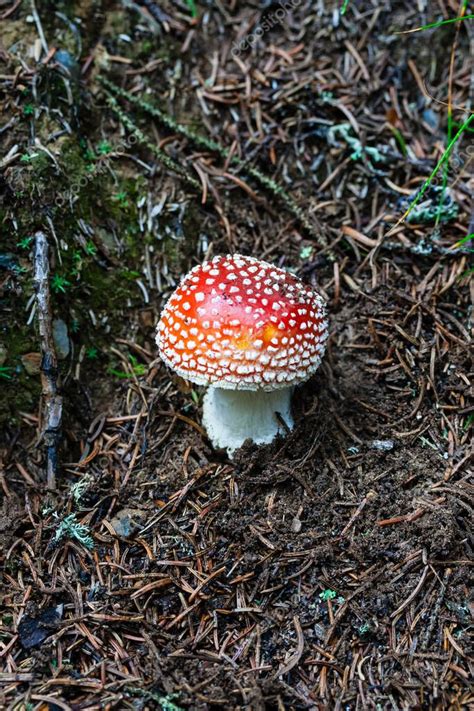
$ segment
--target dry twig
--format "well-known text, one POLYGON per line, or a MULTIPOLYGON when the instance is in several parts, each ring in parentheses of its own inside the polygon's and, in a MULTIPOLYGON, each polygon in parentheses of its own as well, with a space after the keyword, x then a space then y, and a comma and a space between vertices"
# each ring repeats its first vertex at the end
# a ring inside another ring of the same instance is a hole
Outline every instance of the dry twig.
POLYGON ((47 487, 55 489, 58 464, 58 448, 60 437, 63 398, 58 392, 58 366, 52 330, 52 318, 50 298, 49 276, 48 243, 45 233, 38 231, 35 236, 34 267, 34 278, 37 300, 39 331, 42 356, 41 368, 42 393, 44 397, 41 436, 46 447, 47 465, 47 487))

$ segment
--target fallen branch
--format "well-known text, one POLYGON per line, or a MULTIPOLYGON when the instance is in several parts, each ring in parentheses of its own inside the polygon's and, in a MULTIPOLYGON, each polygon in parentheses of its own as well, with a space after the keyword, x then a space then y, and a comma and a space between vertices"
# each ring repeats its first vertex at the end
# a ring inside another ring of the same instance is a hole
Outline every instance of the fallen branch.
POLYGON ((323 235, 319 233, 307 217, 305 212, 285 190, 274 180, 235 155, 231 155, 229 150, 210 138, 196 133, 188 127, 179 123, 156 106, 118 86, 103 76, 97 77, 105 88, 109 100, 109 104, 117 111, 116 105, 110 104, 112 94, 128 101, 159 121, 169 129, 184 136, 199 148, 216 153, 243 172, 250 176, 261 186, 283 202, 290 214, 297 219, 304 228, 324 246, 327 246, 327 241, 323 235))
POLYGON ((166 166, 170 170, 176 173, 186 181, 190 186, 199 191, 201 190, 201 183, 187 173, 186 170, 150 141, 146 137, 140 129, 135 124, 129 116, 122 110, 114 97, 108 94, 107 101, 110 107, 116 114, 125 127, 135 136, 138 141, 152 151, 158 160, 166 166))
POLYGON ((58 371, 57 360, 52 332, 52 320, 50 300, 49 278, 48 243, 46 236, 43 232, 37 232, 35 236, 34 267, 34 282, 37 298, 38 319, 41 350, 42 354, 41 369, 42 394, 44 399, 43 406, 43 416, 41 422, 41 438, 45 441, 47 457, 47 485, 51 490, 55 488, 58 461, 57 448, 60 438, 60 431, 62 415, 62 398, 58 393, 57 383, 58 371))

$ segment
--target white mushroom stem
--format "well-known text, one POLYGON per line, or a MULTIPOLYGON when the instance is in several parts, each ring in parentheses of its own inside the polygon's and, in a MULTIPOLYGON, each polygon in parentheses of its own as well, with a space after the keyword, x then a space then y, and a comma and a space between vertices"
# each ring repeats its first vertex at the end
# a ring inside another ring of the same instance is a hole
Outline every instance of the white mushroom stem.
POLYGON ((204 397, 203 406, 203 424, 211 441, 215 447, 226 449, 230 456, 249 438, 258 444, 270 443, 280 431, 284 435, 284 428, 275 413, 279 414, 289 429, 293 429, 294 423, 291 412, 291 401, 292 387, 283 388, 271 391, 258 390, 254 391, 225 389, 209 387, 204 397))

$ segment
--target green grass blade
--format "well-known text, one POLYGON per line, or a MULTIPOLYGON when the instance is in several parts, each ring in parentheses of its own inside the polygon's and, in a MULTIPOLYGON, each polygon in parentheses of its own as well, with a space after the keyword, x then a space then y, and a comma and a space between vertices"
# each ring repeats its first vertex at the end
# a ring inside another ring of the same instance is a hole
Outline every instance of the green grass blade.
POLYGON ((468 15, 460 16, 446 20, 436 22, 427 24, 417 28, 395 32, 395 34, 408 34, 435 28, 446 25, 470 19, 474 19, 474 14, 470 14, 468 15))
POLYGON ((196 18, 198 14, 197 8, 195 0, 186 0, 186 4, 193 18, 196 18))
POLYGON ((443 153, 437 164, 430 175, 424 183, 418 194, 404 214, 391 229, 388 234, 391 234, 392 231, 405 220, 419 202, 428 188, 431 184, 435 176, 447 161, 456 142, 458 141, 462 134, 468 127, 474 118, 474 113, 472 113, 461 126, 455 135, 448 144, 447 148, 443 153))
POLYGON ((460 240, 458 240, 454 246, 456 248, 457 248, 470 241, 474 239, 474 233, 470 233, 465 237, 460 240))
POLYGON ((350 0, 344 0, 343 4, 341 8, 340 14, 343 15, 346 13, 349 3, 350 0))

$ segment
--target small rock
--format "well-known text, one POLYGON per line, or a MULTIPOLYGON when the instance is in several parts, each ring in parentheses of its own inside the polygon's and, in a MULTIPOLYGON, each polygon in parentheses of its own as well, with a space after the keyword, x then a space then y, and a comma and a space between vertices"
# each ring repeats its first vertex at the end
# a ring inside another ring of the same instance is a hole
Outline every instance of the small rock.
POLYGON ((4 254, 0 254, 0 269, 3 269, 7 271, 14 271, 17 269, 18 265, 16 257, 10 253, 6 253, 4 254))
POLYGON ((117 536, 128 538, 138 531, 143 525, 147 512, 139 509, 125 508, 116 514, 116 515, 110 522, 117 536))
POLYGON ((291 531, 295 533, 299 533, 300 532, 302 527, 302 523, 301 520, 296 517, 292 519, 291 527, 291 531))
POLYGON ((439 118, 438 114, 433 111, 433 110, 429 108, 422 111, 422 117, 425 122, 433 129, 437 129, 439 125, 439 118))
POLYGON ((5 362, 8 354, 6 346, 2 343, 0 343, 0 366, 2 366, 5 362))
POLYGON ((79 79, 80 68, 76 59, 66 50, 58 49, 54 55, 54 59, 62 70, 66 74, 75 80, 79 79))
POLYGON ((327 630, 322 624, 316 623, 314 627, 314 631, 316 635, 320 640, 324 640, 326 636, 327 630))
POLYGON ((41 354, 39 353, 34 352, 25 354, 21 357, 21 361, 24 368, 29 375, 33 376, 39 374, 41 369, 41 354))
POLYGON ((139 317, 140 325, 146 328, 151 328, 155 324, 156 318, 152 310, 148 309, 145 309, 139 312, 139 317))
POLYGON ((392 440, 373 440, 371 444, 371 448, 374 449, 381 451, 389 451, 393 449, 394 445, 394 441, 392 440))
POLYGON ((55 632, 57 623, 61 619, 64 606, 60 605, 55 608, 48 608, 44 610, 36 617, 25 615, 18 626, 18 632, 21 644, 26 649, 39 646, 44 640, 55 632))
POLYGON ((53 322, 53 338, 58 360, 62 360, 66 359, 70 351, 70 346, 67 325, 62 319, 55 319, 53 322))

